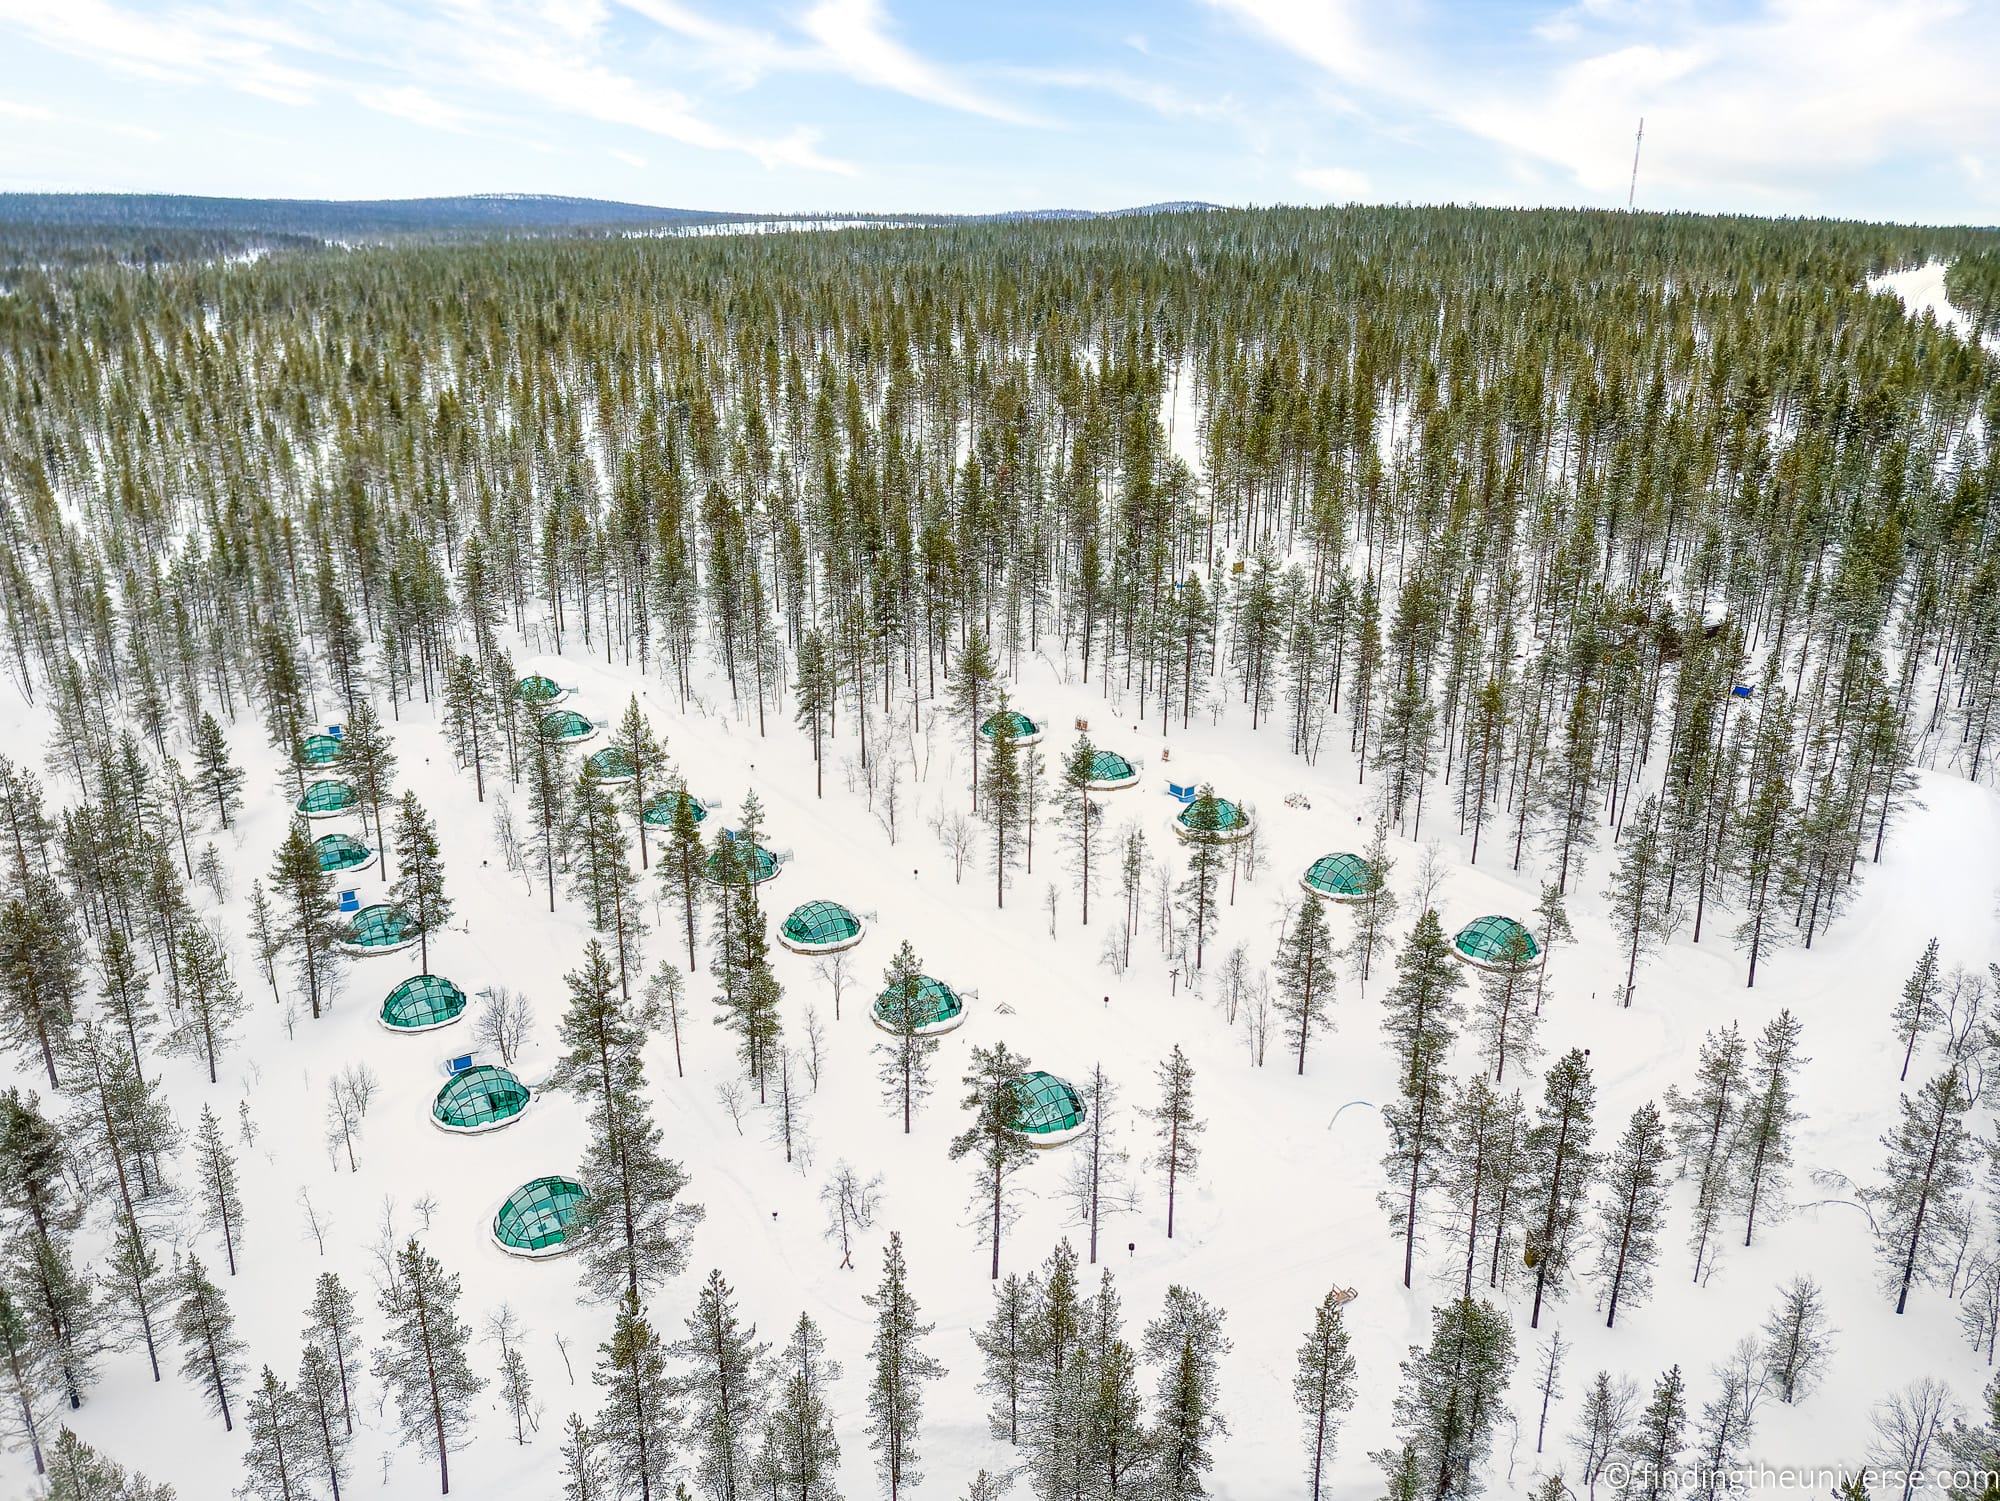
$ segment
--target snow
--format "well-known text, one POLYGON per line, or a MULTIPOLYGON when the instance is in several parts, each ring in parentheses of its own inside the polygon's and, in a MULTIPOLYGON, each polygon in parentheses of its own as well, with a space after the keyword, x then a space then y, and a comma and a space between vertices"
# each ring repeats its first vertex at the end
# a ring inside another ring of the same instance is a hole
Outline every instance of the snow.
MULTIPOLYGON (((1344 1429, 1329 1495, 1375 1494, 1369 1451, 1388 1442, 1398 1362, 1455 1284, 1442 1242, 1421 1253, 1415 1291, 1400 1287, 1401 1250, 1376 1202, 1393 1070, 1376 1029, 1387 964, 1363 994, 1343 975, 1334 1033, 1314 1043, 1301 1078, 1275 1032, 1262 1070, 1213 1000, 1222 953, 1239 940, 1267 964, 1302 871, 1319 854, 1363 847, 1372 791, 1342 749, 1310 768, 1286 754, 1282 732, 1251 733, 1242 707, 1165 737, 1132 723, 1136 700, 1070 681, 1038 655, 1012 690, 1014 705, 1059 731, 1043 754, 1053 763, 1079 715, 1098 744, 1147 760, 1140 786, 1104 800, 1107 831, 1138 819, 1156 857, 1168 853, 1166 779, 1204 781, 1254 807, 1269 868, 1238 890, 1209 956, 1208 998, 1172 984, 1148 919, 1122 979, 1098 962, 1118 904, 1107 869, 1085 931, 1049 824, 1000 912, 983 863, 956 885, 928 815, 967 806, 963 738, 941 722, 913 739, 926 776, 906 791, 896 844, 833 763, 818 801, 809 754, 788 716, 703 707, 680 713, 665 683, 572 652, 517 661, 575 686, 571 706, 604 723, 636 692, 690 784, 729 809, 753 786, 765 803, 770 841, 795 853, 765 897, 772 921, 813 896, 881 914, 846 960, 852 976, 837 1025, 814 960, 774 947, 789 1039, 800 1044, 808 1005, 829 1024, 828 1068, 807 1108, 817 1156, 809 1172, 788 1166, 752 1111, 737 1131, 715 1092, 735 1071, 704 972, 690 981, 684 1080, 663 1037, 649 1051, 649 1082, 670 1152, 685 1161, 706 1212, 688 1274, 655 1298, 653 1320, 672 1339, 707 1268, 720 1266, 765 1338, 777 1342, 802 1307, 821 1323, 846 1372, 838 1387, 845 1495, 877 1494, 862 1423, 871 1291, 889 1229, 902 1232, 936 1355, 950 1368, 927 1405, 920 1498, 958 1497, 977 1467, 1006 1468, 1007 1447, 988 1438, 971 1329, 987 1316, 989 1288, 964 1165, 945 1160, 969 1049, 1003 1039, 1037 1066, 1079 1082, 1099 1060, 1123 1089, 1122 1134, 1138 1149, 1155 1065, 1177 1043, 1194 1061, 1205 1154, 1164 1239, 1164 1189, 1148 1170, 1142 1213, 1107 1223, 1103 1242, 1135 1335, 1176 1281, 1225 1307, 1233 1347, 1220 1372, 1231 1434, 1221 1443, 1212 1494, 1235 1501, 1303 1495, 1291 1366, 1316 1302, 1335 1284, 1360 1290, 1346 1314, 1360 1366, 1360 1400, 1344 1429), (868 1007, 895 944, 912 939, 928 972, 977 997, 935 1062, 936 1091, 906 1137, 878 1097, 868 1007), (817 1189, 839 1158, 885 1178, 884 1211, 850 1272, 824 1238, 817 1189), (1041 892, 1052 878, 1064 888, 1053 942, 1041 892)), ((1545 1048, 1590 1047, 1599 1090, 1597 1144, 1609 1146, 1633 1108, 1689 1081, 1703 1032, 1737 1019, 1750 1037, 1786 1006, 1806 1025, 1792 1215, 1727 1253, 1707 1287, 1693 1288, 1683 1245, 1691 1188, 1678 1184, 1654 1295, 1608 1330, 1582 1282, 1530 1332, 1515 1292, 1517 1436, 1504 1426, 1494 1453, 1495 1494, 1523 1494, 1534 1471, 1534 1350, 1553 1326, 1574 1342, 1544 1461, 1575 1468, 1563 1443, 1589 1375, 1603 1365, 1647 1385, 1671 1361, 1683 1364, 1694 1410, 1714 1390, 1708 1367, 1763 1321, 1779 1283, 1802 1271, 1821 1279, 1839 1343, 1825 1388, 1795 1408, 1764 1402, 1754 1452, 1772 1464, 1855 1463, 1873 1402, 1914 1377, 1940 1375, 1970 1405, 1986 1379, 1942 1290, 1918 1289, 1900 1320, 1877 1287, 1869 1226, 1852 1190, 1875 1179, 1898 1096, 1888 1008, 1927 938, 1941 937, 1946 965, 1982 966, 2000 947, 2000 796, 1952 777, 1930 775, 1845 919, 1809 952, 1780 951, 1750 991, 1718 919, 1699 948, 1683 936, 1643 967, 1631 1010, 1613 1002, 1624 969, 1603 919, 1601 849, 1571 897, 1580 943, 1553 956, 1545 1048)), ((452 1457, 454 1492, 538 1501, 556 1494, 558 1432, 567 1412, 597 1407, 590 1374, 610 1310, 577 1302, 575 1261, 513 1259, 489 1239, 493 1209, 528 1178, 575 1171, 587 1134, 575 1100, 551 1092, 507 1128, 471 1138, 430 1129, 442 1058, 471 1050, 470 1024, 408 1037, 376 1025, 379 1000, 417 965, 417 951, 355 961, 331 1014, 288 1028, 243 943, 249 882, 268 867, 295 795, 248 715, 230 729, 253 793, 237 829, 219 836, 235 898, 220 912, 253 1013, 215 1088, 188 1059, 162 1066, 184 1124, 210 1103, 234 1136, 240 1101, 260 1131, 241 1159, 249 1222, 240 1275, 226 1283, 251 1359, 290 1377, 313 1279, 336 1268, 358 1292, 373 1342, 372 1246, 385 1213, 464 1279, 463 1315, 476 1326, 504 1298, 523 1315, 544 1420, 525 1451, 487 1391, 470 1448, 452 1457), (327 1153, 322 1120, 330 1077, 360 1062, 381 1078, 352 1174, 327 1153), (328 1226, 325 1257, 304 1234, 302 1193, 328 1226)), ((412 705, 394 726, 402 778, 439 821, 458 927, 433 943, 433 968, 473 994, 496 983, 525 990, 537 1009, 533 1049, 546 1057, 586 932, 582 911, 507 874, 470 776, 452 767, 430 708, 412 705)), ((202 1501, 235 1484, 242 1448, 175 1374, 154 1386, 139 1351, 111 1355, 75 1426, 88 1440, 202 1501)), ((1476 869, 1436 787, 1421 832, 1453 856, 1437 900, 1448 932, 1486 911, 1529 916, 1543 872, 1506 870, 1511 841, 1488 836, 1476 869)), ((372 1379, 363 1378, 353 1493, 397 1501, 437 1494, 435 1466, 394 1446, 372 1379)), ((1058 1188, 1068 1161, 1059 1149, 1037 1157, 1022 1179, 1033 1193, 1003 1247, 1006 1270, 1034 1267, 1068 1228, 1058 1188)), ((38 715, 18 701, 5 708, 0 750, 39 763, 38 715)), ((1392 841, 1406 932, 1420 842, 1392 841)), ((678 952, 669 911, 647 944, 648 960, 678 952)), ((5 1456, 0 1485, 26 1482, 23 1456, 5 1456)), ((184 1242, 220 1268, 220 1247, 205 1233, 184 1242)), ((382 892, 379 869, 360 883, 364 905, 382 892)), ((829 760, 854 753, 845 722, 829 760)), ((1327 908, 1338 937, 1352 913, 1327 908)))
MULTIPOLYGON (((1933 259, 1923 265, 1871 278, 1868 284, 1870 292, 1891 292, 1899 298, 1912 318, 1920 318, 1927 312, 1942 326, 1968 342, 1974 342, 1971 320, 1949 301, 1945 281, 1948 262, 1933 259)), ((1990 350, 2000 354, 2000 337, 1986 336, 1982 342, 1990 350)))

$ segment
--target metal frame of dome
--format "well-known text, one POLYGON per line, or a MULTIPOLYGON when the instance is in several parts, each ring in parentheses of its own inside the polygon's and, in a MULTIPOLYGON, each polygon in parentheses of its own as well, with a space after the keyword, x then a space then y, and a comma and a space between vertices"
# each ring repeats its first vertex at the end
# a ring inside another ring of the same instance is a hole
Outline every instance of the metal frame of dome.
POLYGON ((531 673, 518 680, 514 690, 516 699, 522 703, 546 708, 555 706, 568 697, 570 690, 543 674, 531 673), (540 685, 547 685, 547 692, 541 691, 540 685))
MULTIPOLYGON (((1217 802, 1225 812, 1225 816, 1236 819, 1235 825, 1220 827, 1212 832, 1219 843, 1234 843, 1249 836, 1254 822, 1241 806, 1225 798, 1216 798, 1217 802)), ((1184 821, 1194 805, 1191 801, 1169 820, 1169 828, 1179 839, 1186 840, 1193 832, 1184 821)))
POLYGON ((382 902, 371 904, 358 910, 342 931, 335 944, 344 952, 359 957, 373 957, 394 953, 419 944, 421 935, 413 929, 407 930, 407 935, 392 942, 374 944, 357 941, 351 936, 367 919, 371 928, 380 926, 388 920, 383 914, 400 917, 400 910, 394 903, 382 902))
POLYGON ((323 732, 306 736, 301 742, 301 760, 303 764, 318 767, 334 764, 339 760, 344 748, 344 742, 338 737, 323 732))
POLYGON ((515 1123, 534 1101, 536 1092, 504 1066, 477 1063, 449 1077, 434 1097, 429 1112, 432 1124, 442 1131, 459 1135, 479 1135, 502 1129, 515 1123), (470 1103, 476 1116, 486 1108, 480 1101, 490 1102, 497 1098, 515 1104, 503 1113, 486 1112, 483 1116, 464 1125, 445 1117, 442 1110, 470 1103))
POLYGON ((840 903, 825 899, 812 899, 793 909, 776 929, 776 937, 782 945, 793 952, 806 955, 817 955, 841 951, 855 946, 866 936, 867 924, 863 917, 840 903), (853 933, 821 939, 794 936, 792 929, 795 922, 808 932, 817 930, 816 921, 829 913, 839 913, 839 924, 853 923, 853 933))
MULTIPOLYGON (((954 1030, 965 1021, 966 1009, 963 995, 953 987, 928 975, 920 975, 918 979, 918 1007, 921 1015, 928 998, 932 1003, 930 1009, 933 1019, 922 1022, 913 1029, 919 1035, 939 1035, 954 1030)), ((883 990, 871 1005, 870 1017, 879 1028, 894 1035, 900 1035, 901 1029, 885 1010, 902 999, 891 987, 883 990)))
POLYGON ((600 785, 620 785, 631 782, 636 777, 636 769, 622 748, 616 745, 608 745, 587 756, 585 763, 600 785), (618 769, 606 770, 605 764, 612 764, 618 769))
POLYGON ((333 833, 314 838, 313 843, 321 871, 329 875, 350 876, 366 872, 377 864, 379 858, 374 850, 363 841, 345 833, 333 833), (329 864, 325 855, 329 848, 359 850, 360 858, 344 863, 329 864))
POLYGON ((384 1030, 400 1034, 416 1034, 438 1030, 456 1024, 462 1020, 469 1003, 465 993, 453 982, 441 976, 429 974, 420 974, 404 978, 384 999, 378 1010, 377 1021, 384 1030), (411 1025, 388 1020, 390 1011, 422 993, 427 996, 446 991, 450 997, 456 997, 457 1006, 446 1005, 447 1014, 438 1019, 411 1025))
POLYGON ((1503 970, 1507 936, 1517 930, 1527 937, 1529 949, 1523 963, 1535 963, 1541 956, 1540 946, 1531 930, 1514 918, 1499 914, 1487 914, 1471 921, 1458 930, 1452 941, 1453 952, 1464 962, 1478 968, 1489 970, 1503 970), (1476 935, 1474 941, 1482 952, 1476 953, 1466 947, 1467 935, 1476 935))
POLYGON ((1064 1123, 1039 1126, 1017 1123, 1012 1129, 1030 1144, 1039 1148, 1054 1147, 1074 1139, 1088 1127, 1088 1108, 1081 1096, 1069 1082, 1044 1071, 1034 1069, 1011 1080, 1022 1119, 1032 1114, 1048 1115, 1053 1112, 1064 1123))
POLYGON ((1300 879, 1302 889, 1321 900, 1345 903, 1362 903, 1373 899, 1364 884, 1360 890, 1352 889, 1345 883, 1332 888, 1315 885, 1315 872, 1339 870, 1344 877, 1353 876, 1365 884, 1369 878, 1368 864, 1363 857, 1347 852, 1326 854, 1312 862, 1300 879))
POLYGON ((1093 754, 1090 779, 1084 785, 1091 791, 1119 790, 1135 785, 1140 779, 1140 769, 1138 764, 1116 751, 1099 748, 1093 754), (1113 764, 1125 768, 1122 774, 1114 773, 1113 764))
POLYGON ((570 1251, 570 1234, 580 1208, 589 1198, 589 1190, 580 1182, 561 1174, 549 1174, 529 1180, 510 1192, 494 1210, 489 1220, 489 1236, 500 1250, 510 1255, 531 1260, 551 1259, 570 1251), (502 1233, 503 1223, 510 1214, 526 1233, 532 1216, 535 1226, 554 1219, 551 1227, 525 1235, 529 1241, 547 1237, 545 1245, 511 1243, 502 1233))
MULTIPOLYGON (((1030 746, 1039 743, 1043 737, 1043 726, 1018 709, 1010 707, 1007 711, 1017 722, 1017 728, 1013 743, 1017 746, 1030 746)), ((980 723, 979 736, 990 744, 995 738, 992 726, 1000 711, 996 711, 980 723)))
POLYGON ((580 730, 572 729, 553 734, 551 738, 554 744, 566 746, 583 744, 595 738, 600 732, 600 727, 586 716, 573 709, 565 708, 555 708, 542 715, 538 721, 539 726, 546 727, 551 719, 560 719, 567 725, 575 724, 583 726, 580 730))
MULTIPOLYGON (((762 885, 782 874, 783 863, 778 854, 766 846, 753 844, 750 856, 753 872, 749 884, 762 885), (765 871, 761 875, 755 871, 765 871)), ((713 883, 721 884, 720 878, 714 872, 715 852, 712 851, 704 862, 704 872, 706 879, 713 883)))
POLYGON ((683 798, 691 804, 695 823, 699 825, 707 818, 709 809, 705 803, 684 790, 669 789, 650 801, 642 815, 642 821, 650 827, 661 829, 671 828, 672 819, 672 800, 677 797, 683 798))
POLYGON ((310 820, 314 820, 343 816, 356 812, 361 804, 360 792, 350 784, 337 778, 324 778, 312 782, 295 804, 295 811, 310 820), (333 794, 322 789, 339 789, 346 796, 337 806, 324 806, 324 798, 333 794))

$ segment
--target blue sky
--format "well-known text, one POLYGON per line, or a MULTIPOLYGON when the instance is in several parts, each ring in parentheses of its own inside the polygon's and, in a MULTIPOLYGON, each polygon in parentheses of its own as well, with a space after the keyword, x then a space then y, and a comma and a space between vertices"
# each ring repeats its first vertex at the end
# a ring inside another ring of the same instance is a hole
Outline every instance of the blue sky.
POLYGON ((1424 0, 1033 0, 984 6, 933 0, 275 0, 0 0, 0 187, 347 197, 524 190, 732 210, 1106 208, 1179 197, 1238 203, 1377 201, 1622 205, 1638 117, 1647 119, 1638 199, 1642 207, 2000 222, 2000 0, 1581 0, 1566 5, 1424 0))

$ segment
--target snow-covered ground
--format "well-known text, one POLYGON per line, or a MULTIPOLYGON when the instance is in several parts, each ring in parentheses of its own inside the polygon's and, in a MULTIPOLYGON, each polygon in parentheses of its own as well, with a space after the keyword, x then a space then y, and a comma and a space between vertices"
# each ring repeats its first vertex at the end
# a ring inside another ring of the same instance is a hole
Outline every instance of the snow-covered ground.
MULTIPOLYGON (((722 800, 724 820, 753 786, 766 804, 771 843, 794 853, 764 895, 774 920, 813 896, 875 911, 838 1022, 813 960, 777 951, 789 1038, 816 1006, 832 1035, 826 1076, 808 1104, 815 1161, 789 1168, 758 1118, 733 1126, 715 1091, 735 1070, 704 973, 692 982, 685 1080, 664 1037, 650 1051, 650 1083, 670 1151, 685 1161, 708 1216, 695 1237, 692 1272, 655 1301, 654 1322, 675 1338, 699 1277, 720 1266, 767 1339, 809 1310, 847 1370, 838 1390, 846 1495, 877 1493, 862 1423, 871 1291, 888 1231, 900 1229, 946 1376, 927 1405, 921 1497, 957 1497, 977 1467, 1006 1468, 1009 1451, 988 1437, 971 1329, 988 1313, 986 1258, 965 1207, 971 1178, 945 1151, 961 1122, 957 1079, 973 1045, 1004 1039, 1040 1067, 1078 1081, 1099 1061, 1124 1089, 1124 1139, 1139 1149, 1155 1064, 1177 1043, 1195 1062, 1205 1155, 1165 1240, 1163 1190, 1148 1170, 1141 1213, 1108 1224, 1104 1241, 1135 1332, 1177 1281, 1225 1307, 1234 1348, 1221 1369, 1228 1418, 1212 1491, 1232 1501, 1303 1495, 1291 1366, 1315 1304, 1334 1283, 1360 1289, 1349 1310, 1361 1395, 1342 1437, 1331 1495, 1377 1494, 1369 1451, 1388 1442, 1398 1363, 1452 1283, 1442 1244, 1408 1293, 1378 1195, 1392 1070, 1377 1034, 1381 974, 1364 995, 1343 977, 1335 1033, 1315 1043, 1301 1079, 1275 1036, 1262 1070, 1213 997, 1221 955, 1238 940, 1266 965, 1301 871, 1318 854, 1362 847, 1370 800, 1336 727, 1317 769, 1286 756, 1282 732, 1251 733, 1243 707, 1169 736, 1133 724, 1136 701, 1063 679, 1044 657, 1029 661, 1014 702, 1047 725, 1051 764, 1084 716, 1097 743, 1146 761, 1140 786, 1105 796, 1108 829, 1135 818, 1165 855, 1168 774, 1255 805, 1269 868, 1238 890, 1211 951, 1207 996, 1171 986, 1148 920, 1122 979, 1099 963, 1118 905, 1107 878, 1084 929, 1052 825, 1000 912, 983 862, 954 883, 950 856, 926 827, 933 808, 965 808, 966 751, 944 723, 917 741, 896 842, 832 765, 821 802, 802 736, 777 712, 767 738, 709 682, 719 708, 680 714, 665 683, 577 653, 566 655, 518 659, 576 689, 569 706, 604 721, 636 691, 696 794, 722 800), (908 1137, 879 1099, 867 1006, 895 944, 908 936, 933 974, 978 994, 965 1025, 942 1042, 934 1094, 908 1137), (884 1212, 853 1272, 825 1240, 817 1188, 840 1158, 885 1178, 884 1212), (1041 895, 1052 879, 1063 891, 1053 939, 1041 895)), ((1779 952, 1749 992, 1719 920, 1698 949, 1683 936, 1643 968, 1631 1010, 1613 1003, 1622 968, 1603 919, 1603 852, 1572 890, 1580 943, 1552 961, 1545 1047, 1588 1046, 1599 1085, 1598 1143, 1608 1147, 1635 1106, 1689 1080, 1703 1031, 1737 1020, 1752 1037, 1783 1006, 1806 1025, 1792 1214, 1726 1254, 1707 1287, 1692 1286, 1684 1239, 1690 1189, 1679 1185, 1654 1297, 1607 1331, 1588 1284, 1543 1314, 1574 1343, 1543 1459, 1534 1455, 1533 1336, 1517 1292, 1514 1416, 1495 1447, 1496 1494, 1521 1495, 1540 1464, 1576 1469, 1563 1443, 1589 1375, 1602 1365, 1647 1384, 1672 1361, 1684 1366, 1695 1411, 1714 1390, 1708 1367, 1763 1320, 1780 1282, 1803 1271, 1821 1279, 1839 1337, 1826 1387, 1795 1408, 1764 1402, 1754 1451, 1773 1465, 1854 1463, 1863 1451, 1870 1404, 1914 1377, 1940 1375, 1971 1405, 1986 1378, 1942 1291, 1919 1289, 1902 1319, 1879 1289, 1868 1222, 1849 1185, 1815 1182, 1820 1171, 1873 1181, 1899 1093, 1888 1009, 1927 939, 1941 937, 1946 963, 1979 968, 2000 949, 2000 796, 1962 781, 1931 775, 1846 918, 1810 952, 1779 952)), ((566 1413, 598 1406, 590 1375, 609 1311, 577 1302, 575 1264, 509 1259, 488 1238, 494 1206, 525 1179, 575 1169, 585 1127, 571 1099, 543 1095, 514 1126, 472 1139, 444 1134, 427 1120, 442 1057, 470 1046, 469 1027, 396 1037, 374 1020, 382 996, 418 966, 416 950, 354 963, 331 1015, 288 1025, 246 950, 244 898, 283 834, 292 796, 256 723, 241 718, 230 739, 252 771, 250 809, 222 845, 235 882, 225 922, 254 1011, 214 1088, 188 1060, 165 1066, 171 1098, 186 1123, 208 1102, 232 1129, 245 1103, 257 1140, 241 1149, 249 1221, 240 1274, 226 1285, 257 1362, 290 1376, 313 1278, 335 1268, 360 1292, 373 1340, 372 1247, 385 1216, 465 1279, 464 1313, 475 1325, 505 1298, 526 1320, 543 1425, 524 1450, 486 1392, 473 1445, 452 1460, 455 1492, 539 1501, 557 1494, 557 1433, 566 1413), (381 1076, 353 1174, 327 1152, 323 1122, 329 1079, 358 1061, 381 1076), (302 1197, 330 1226, 323 1258, 306 1234, 302 1197)), ((576 902, 548 903, 503 868, 484 808, 422 705, 395 725, 402 777, 437 817, 459 917, 431 966, 471 993, 498 982, 530 994, 545 1055, 587 930, 576 902)), ((236 1481, 243 1431, 226 1436, 185 1381, 150 1382, 141 1352, 113 1354, 75 1427, 194 1501, 221 1497, 236 1481)), ((1448 931, 1488 911, 1528 915, 1542 872, 1505 868, 1503 841, 1489 838, 1474 869, 1435 790, 1421 832, 1455 855, 1438 900, 1448 931)), ((372 1380, 365 1380, 354 1495, 409 1501, 436 1493, 435 1467, 394 1445, 372 1380)), ((1066 1233, 1060 1150, 1025 1174, 1032 1198, 1006 1241, 1004 1266, 1027 1271, 1066 1233)), ((39 713, 11 702, 0 750, 39 763, 39 713)), ((1402 840, 1392 883, 1407 893, 1421 846, 1402 840)), ((648 958, 677 952, 670 929, 649 940, 648 958)), ((25 1484, 25 1458, 7 1455, 3 1474, 25 1484)), ((183 1245, 220 1264, 210 1236, 183 1245)))
MULTIPOLYGON (((1973 340, 1971 320, 1948 299, 1945 280, 1948 262, 1934 260, 1920 266, 1871 278, 1868 284, 1870 292, 1892 292, 1901 299, 1911 317, 1916 318, 1928 312, 1942 326, 1969 342, 1973 340)), ((2000 339, 1990 335, 1983 340, 1988 349, 2000 354, 2000 339)))

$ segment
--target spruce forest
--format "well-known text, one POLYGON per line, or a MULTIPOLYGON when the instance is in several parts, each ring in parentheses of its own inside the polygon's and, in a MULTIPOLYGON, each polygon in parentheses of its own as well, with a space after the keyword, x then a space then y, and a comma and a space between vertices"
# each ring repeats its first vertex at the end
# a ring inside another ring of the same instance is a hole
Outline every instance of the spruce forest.
POLYGON ((1838 1468, 1813 1494, 1869 1495, 1861 1470, 1927 1469, 1953 1495, 1991 1495, 2000 1424, 2000 234, 1853 223, 1559 211, 1350 207, 635 238, 596 228, 330 246, 308 225, 255 248, 221 220, 87 253, 69 228, 9 226, 0 291, 0 1469, 18 1492, 79 1501, 397 1497, 1140 1501, 1724 1495, 1758 1462, 1838 1468), (1943 267, 1937 307, 1898 292, 1943 267))

